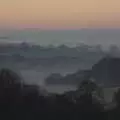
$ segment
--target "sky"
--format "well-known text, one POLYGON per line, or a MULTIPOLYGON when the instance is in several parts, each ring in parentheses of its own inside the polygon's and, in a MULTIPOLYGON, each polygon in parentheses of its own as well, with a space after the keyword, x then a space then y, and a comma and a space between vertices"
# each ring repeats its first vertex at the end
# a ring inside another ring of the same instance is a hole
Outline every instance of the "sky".
POLYGON ((118 0, 0 0, 0 27, 7 28, 31 28, 52 29, 71 29, 90 28, 119 28, 120 26, 120 1, 118 0))

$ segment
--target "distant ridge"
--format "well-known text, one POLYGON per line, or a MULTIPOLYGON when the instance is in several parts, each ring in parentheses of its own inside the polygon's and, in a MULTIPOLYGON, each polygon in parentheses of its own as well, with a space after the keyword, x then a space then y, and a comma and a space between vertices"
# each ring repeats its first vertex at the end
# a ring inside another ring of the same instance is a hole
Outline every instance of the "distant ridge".
POLYGON ((110 56, 112 57, 106 57, 102 59, 97 63, 93 65, 92 70, 92 77, 97 80, 98 83, 101 82, 105 84, 106 85, 119 85, 120 83, 120 57, 114 57, 110 56))
POLYGON ((45 79, 45 81, 48 85, 51 84, 55 85, 56 84, 61 84, 74 85, 78 85, 80 82, 81 81, 85 79, 91 79, 91 78, 97 82, 97 84, 102 84, 106 87, 108 88, 111 87, 119 87, 120 85, 120 58, 118 57, 114 57, 110 56, 112 57, 105 57, 101 59, 95 64, 91 67, 93 68, 89 70, 81 70, 71 74, 65 75, 67 76, 62 76, 59 74, 52 74, 45 79))

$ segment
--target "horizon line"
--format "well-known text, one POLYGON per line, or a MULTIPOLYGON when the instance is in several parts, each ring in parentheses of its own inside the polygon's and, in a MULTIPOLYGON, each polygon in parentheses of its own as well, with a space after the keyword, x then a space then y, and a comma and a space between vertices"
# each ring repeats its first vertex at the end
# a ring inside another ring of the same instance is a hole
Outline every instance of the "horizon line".
POLYGON ((97 27, 93 28, 70 28, 72 29, 68 28, 51 28, 53 29, 47 28, 46 29, 34 27, 28 28, 30 27, 26 28, 28 27, 24 28, 0 28, 0 30, 35 30, 48 31, 66 31, 79 30, 120 30, 120 26, 119 29, 117 26, 116 28, 112 27, 108 28, 110 27, 103 28, 105 27, 100 28, 102 27, 98 28, 100 27, 96 28, 97 27))

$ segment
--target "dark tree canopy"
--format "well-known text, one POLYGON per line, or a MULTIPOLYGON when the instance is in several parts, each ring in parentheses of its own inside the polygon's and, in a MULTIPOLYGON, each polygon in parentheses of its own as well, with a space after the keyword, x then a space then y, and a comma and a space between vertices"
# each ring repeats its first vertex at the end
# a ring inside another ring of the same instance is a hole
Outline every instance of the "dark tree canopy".
MULTIPOLYGON (((88 79, 81 82, 80 86, 81 88, 85 89, 85 94, 79 94, 78 98, 74 96, 78 91, 82 92, 80 88, 76 91, 72 91, 66 92, 63 94, 49 94, 48 96, 44 96, 44 94, 41 94, 41 89, 36 85, 28 85, 24 84, 19 76, 14 72, 8 69, 1 69, 0 72, 0 106, 1 114, 0 118, 4 117, 4 119, 8 119, 7 117, 9 116, 9 119, 15 120, 28 120, 26 119, 33 120, 40 120, 38 119, 48 120, 52 119, 57 120, 81 120, 79 119, 86 120, 90 119, 95 120, 104 120, 102 119, 108 120, 108 116, 109 116, 109 120, 114 120, 111 116, 116 114, 112 114, 111 115, 111 111, 107 110, 107 111, 104 110, 104 106, 92 96, 92 92, 96 90, 98 86, 95 82, 88 79), (91 94, 86 94, 86 93, 90 93, 91 94)), ((117 112, 115 113, 120 114, 120 109, 118 109, 119 107, 120 99, 119 90, 116 94, 116 100, 118 104, 118 108, 112 109, 112 113, 117 112)), ((119 114, 117 117, 120 118, 119 114)))

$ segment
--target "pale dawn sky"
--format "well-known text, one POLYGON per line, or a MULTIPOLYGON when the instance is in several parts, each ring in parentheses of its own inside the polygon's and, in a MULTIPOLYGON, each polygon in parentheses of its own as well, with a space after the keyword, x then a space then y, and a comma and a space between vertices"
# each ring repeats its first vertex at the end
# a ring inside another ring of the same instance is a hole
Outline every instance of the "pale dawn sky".
POLYGON ((107 27, 107 28, 111 27, 118 28, 120 27, 120 0, 0 0, 0 26, 3 27, 12 27, 19 28, 34 27, 50 29, 53 28, 64 29, 69 28, 67 29, 88 28, 92 28, 90 27, 96 28, 107 27))

